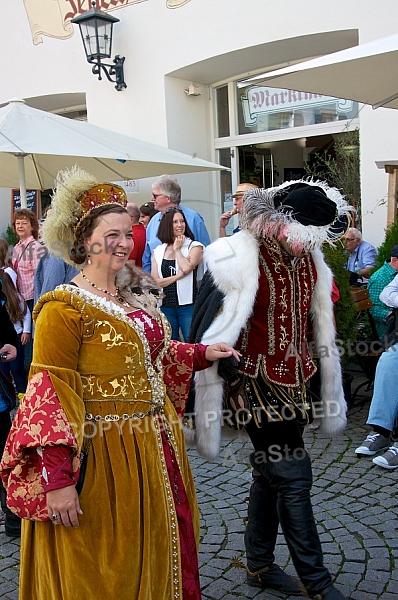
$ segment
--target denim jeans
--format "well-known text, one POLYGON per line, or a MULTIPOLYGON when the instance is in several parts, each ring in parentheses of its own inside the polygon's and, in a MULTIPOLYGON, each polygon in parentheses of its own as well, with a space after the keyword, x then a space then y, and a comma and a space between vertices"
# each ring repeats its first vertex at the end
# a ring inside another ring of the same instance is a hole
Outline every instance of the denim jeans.
POLYGON ((313 514, 310 496, 310 491, 312 484, 312 471, 309 456, 303 448, 296 457, 291 456, 275 461, 255 461, 260 453, 252 453, 251 462, 254 469, 248 509, 248 521, 245 537, 246 552, 248 568, 253 572, 273 563, 275 547, 279 524, 281 525, 294 565, 301 581, 311 595, 319 593, 331 586, 331 577, 323 562, 323 556, 320 541, 313 514))
POLYGON ((167 318, 172 328, 172 339, 176 340, 180 340, 179 330, 181 329, 182 334, 184 341, 187 341, 191 323, 193 311, 193 304, 174 307, 176 308, 162 307, 161 309, 164 314, 167 318))
MULTIPOLYGON (((32 360, 33 346, 33 336, 34 330, 32 325, 32 330, 29 342, 24 346, 24 362, 25 370, 26 374, 28 374, 32 360)), ((31 316, 33 313, 34 303, 33 299, 26 301, 27 306, 31 313, 31 316)))
POLYGON ((398 382, 397 378, 398 368, 398 342, 380 355, 375 375, 373 395, 368 416, 367 424, 372 425, 377 425, 387 430, 392 431, 395 420, 398 414, 398 382))

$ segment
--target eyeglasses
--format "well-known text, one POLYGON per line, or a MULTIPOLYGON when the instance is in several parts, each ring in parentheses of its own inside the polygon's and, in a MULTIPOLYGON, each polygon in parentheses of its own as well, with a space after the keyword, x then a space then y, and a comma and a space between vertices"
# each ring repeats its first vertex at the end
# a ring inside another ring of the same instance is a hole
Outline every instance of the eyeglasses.
POLYGON ((163 193, 157 194, 152 193, 152 197, 155 199, 156 199, 160 196, 164 195, 163 193))
POLYGON ((344 240, 348 242, 355 241, 356 238, 345 238, 346 239, 344 240))

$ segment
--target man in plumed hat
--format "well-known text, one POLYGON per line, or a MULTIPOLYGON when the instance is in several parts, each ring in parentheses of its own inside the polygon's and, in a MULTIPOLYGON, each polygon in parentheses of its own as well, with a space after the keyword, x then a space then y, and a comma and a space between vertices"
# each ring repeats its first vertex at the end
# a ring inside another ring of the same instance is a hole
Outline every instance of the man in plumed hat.
POLYGON ((338 190, 322 182, 298 180, 268 189, 249 189, 245 192, 240 222, 242 230, 229 238, 220 238, 204 250, 208 269, 201 286, 192 323, 191 340, 209 343, 221 335, 241 353, 241 365, 233 364, 229 361, 217 362, 211 368, 196 375, 195 382, 196 441, 199 452, 212 461, 218 456, 222 427, 228 425, 236 429, 245 428, 255 448, 251 456, 253 481, 250 492, 247 529, 245 534, 247 583, 252 586, 274 589, 289 595, 306 595, 317 600, 343 600, 343 596, 333 585, 329 572, 325 566, 310 499, 312 471, 309 457, 304 447, 302 432, 314 416, 320 419, 323 433, 332 436, 341 432, 346 423, 346 405, 342 389, 340 364, 334 341, 335 333, 331 295, 332 273, 325 263, 320 246, 344 235, 345 216, 350 209, 338 190), (300 581, 286 574, 273 560, 279 524, 283 531, 300 581), (321 380, 321 401, 314 405, 307 394, 306 383, 316 370, 307 337, 310 328, 313 336, 313 346, 319 357, 321 380))

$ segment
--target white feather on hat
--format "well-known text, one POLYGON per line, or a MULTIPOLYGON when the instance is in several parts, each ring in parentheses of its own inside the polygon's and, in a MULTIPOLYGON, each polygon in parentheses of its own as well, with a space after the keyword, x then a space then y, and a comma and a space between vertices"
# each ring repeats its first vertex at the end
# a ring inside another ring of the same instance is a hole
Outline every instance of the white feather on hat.
POLYGON ((78 200, 83 193, 98 183, 95 177, 82 169, 75 165, 72 169, 59 172, 57 176, 57 183, 52 200, 51 207, 52 209, 44 222, 42 230, 44 242, 50 254, 61 258, 70 264, 76 266, 70 257, 70 251, 74 243, 74 237, 73 228, 82 212, 82 207, 78 200))

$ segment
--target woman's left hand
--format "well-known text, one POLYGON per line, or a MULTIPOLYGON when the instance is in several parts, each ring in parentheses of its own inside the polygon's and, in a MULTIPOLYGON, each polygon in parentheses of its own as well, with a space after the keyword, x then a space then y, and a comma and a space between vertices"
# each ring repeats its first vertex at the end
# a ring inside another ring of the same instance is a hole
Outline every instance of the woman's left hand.
POLYGON ((219 342, 208 346, 205 353, 206 360, 210 361, 214 361, 222 358, 226 358, 233 355, 239 362, 240 358, 240 353, 236 351, 233 347, 223 342, 219 342))

